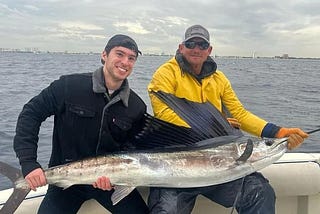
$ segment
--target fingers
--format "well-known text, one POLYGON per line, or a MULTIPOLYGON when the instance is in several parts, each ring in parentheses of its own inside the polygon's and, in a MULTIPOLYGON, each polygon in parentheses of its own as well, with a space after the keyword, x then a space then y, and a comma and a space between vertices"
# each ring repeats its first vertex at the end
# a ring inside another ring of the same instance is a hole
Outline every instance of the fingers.
POLYGON ((237 119, 233 118, 227 118, 228 121, 232 127, 239 129, 241 125, 241 123, 239 123, 239 121, 237 119))
POLYGON ((302 130, 298 128, 293 128, 293 134, 297 134, 303 138, 307 138, 309 135, 302 130))
POLYGON ((292 134, 296 134, 303 138, 307 138, 309 135, 299 128, 281 128, 278 132, 276 136, 277 138, 288 137, 292 134))
POLYGON ((288 141, 287 148, 290 150, 297 148, 301 145, 304 140, 305 139, 298 134, 291 134, 288 138, 287 143, 288 141))
POLYGON ((98 178, 96 182, 93 183, 93 187, 96 188, 98 188, 104 190, 108 190, 108 191, 112 189, 113 188, 110 182, 110 179, 109 178, 105 176, 102 176, 98 178))
POLYGON ((45 186, 47 184, 45 175, 42 169, 41 168, 37 168, 29 173, 25 178, 31 190, 36 191, 36 188, 43 186, 45 186))

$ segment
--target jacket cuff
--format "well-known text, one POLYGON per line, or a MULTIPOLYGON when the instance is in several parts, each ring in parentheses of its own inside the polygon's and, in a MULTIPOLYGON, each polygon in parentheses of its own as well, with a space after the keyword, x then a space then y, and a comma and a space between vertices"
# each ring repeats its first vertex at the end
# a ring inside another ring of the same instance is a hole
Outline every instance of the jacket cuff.
POLYGON ((281 127, 280 127, 276 125, 271 123, 267 123, 263 129, 261 135, 261 137, 274 138, 281 127))
POLYGON ((41 168, 41 165, 37 162, 30 162, 32 161, 28 162, 20 163, 21 165, 21 169, 23 176, 24 177, 29 174, 29 173, 35 169, 40 168, 41 168))

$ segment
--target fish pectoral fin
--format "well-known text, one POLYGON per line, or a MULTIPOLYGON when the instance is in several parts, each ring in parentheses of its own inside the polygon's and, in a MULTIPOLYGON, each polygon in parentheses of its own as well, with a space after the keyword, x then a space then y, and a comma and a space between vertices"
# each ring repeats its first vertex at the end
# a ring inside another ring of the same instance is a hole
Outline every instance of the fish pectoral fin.
POLYGON ((114 206, 116 204, 119 202, 133 191, 136 187, 126 186, 114 186, 114 192, 111 197, 111 200, 114 206))
POLYGON ((253 151, 253 141, 250 139, 248 139, 247 142, 247 144, 245 149, 241 156, 235 161, 238 163, 239 163, 247 161, 251 155, 253 151))
POLYGON ((53 185, 63 188, 63 190, 64 190, 70 187, 76 183, 71 183, 70 181, 66 180, 61 180, 59 181, 51 184, 55 184, 53 185))

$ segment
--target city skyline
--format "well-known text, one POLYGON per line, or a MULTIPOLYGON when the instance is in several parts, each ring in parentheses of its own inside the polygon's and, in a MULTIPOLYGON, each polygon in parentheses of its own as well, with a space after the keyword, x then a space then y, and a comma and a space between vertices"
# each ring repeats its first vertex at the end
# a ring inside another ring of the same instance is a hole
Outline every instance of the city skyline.
POLYGON ((0 0, 0 37, 0 47, 16 49, 35 48, 41 51, 58 52, 91 53, 100 53, 103 49, 107 40, 114 34, 120 33, 129 35, 135 39, 143 53, 154 54, 174 54, 179 44, 182 40, 185 29, 194 24, 200 24, 207 28, 211 35, 211 43, 214 48, 213 55, 230 56, 258 56, 275 56, 285 54, 295 57, 303 57, 320 58, 320 42, 318 38, 320 34, 320 2, 316 0, 299 0, 269 1, 249 0, 230 2, 226 3, 221 0, 206 0, 164 1, 144 0, 137 2, 133 6, 131 1, 125 0, 120 0, 116 2, 111 2, 92 0, 46 0, 40 1, 0 0))

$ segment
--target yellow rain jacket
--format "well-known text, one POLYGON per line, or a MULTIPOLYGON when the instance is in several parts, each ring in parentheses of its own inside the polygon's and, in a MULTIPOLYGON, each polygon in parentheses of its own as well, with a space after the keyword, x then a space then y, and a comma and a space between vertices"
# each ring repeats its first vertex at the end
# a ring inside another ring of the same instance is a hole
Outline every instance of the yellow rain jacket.
POLYGON ((226 107, 233 117, 237 119, 241 124, 241 129, 256 136, 261 136, 261 133, 267 122, 246 110, 240 102, 231 86, 230 82, 222 72, 218 70, 214 71, 214 70, 200 80, 197 80, 195 76, 186 71, 182 71, 175 57, 172 58, 156 70, 151 81, 148 86, 148 90, 155 117, 181 126, 189 127, 187 123, 180 118, 177 114, 150 92, 153 91, 161 91, 173 94, 180 98, 185 98, 191 101, 203 103, 208 101, 214 105, 219 110, 223 113, 223 105, 226 107))

